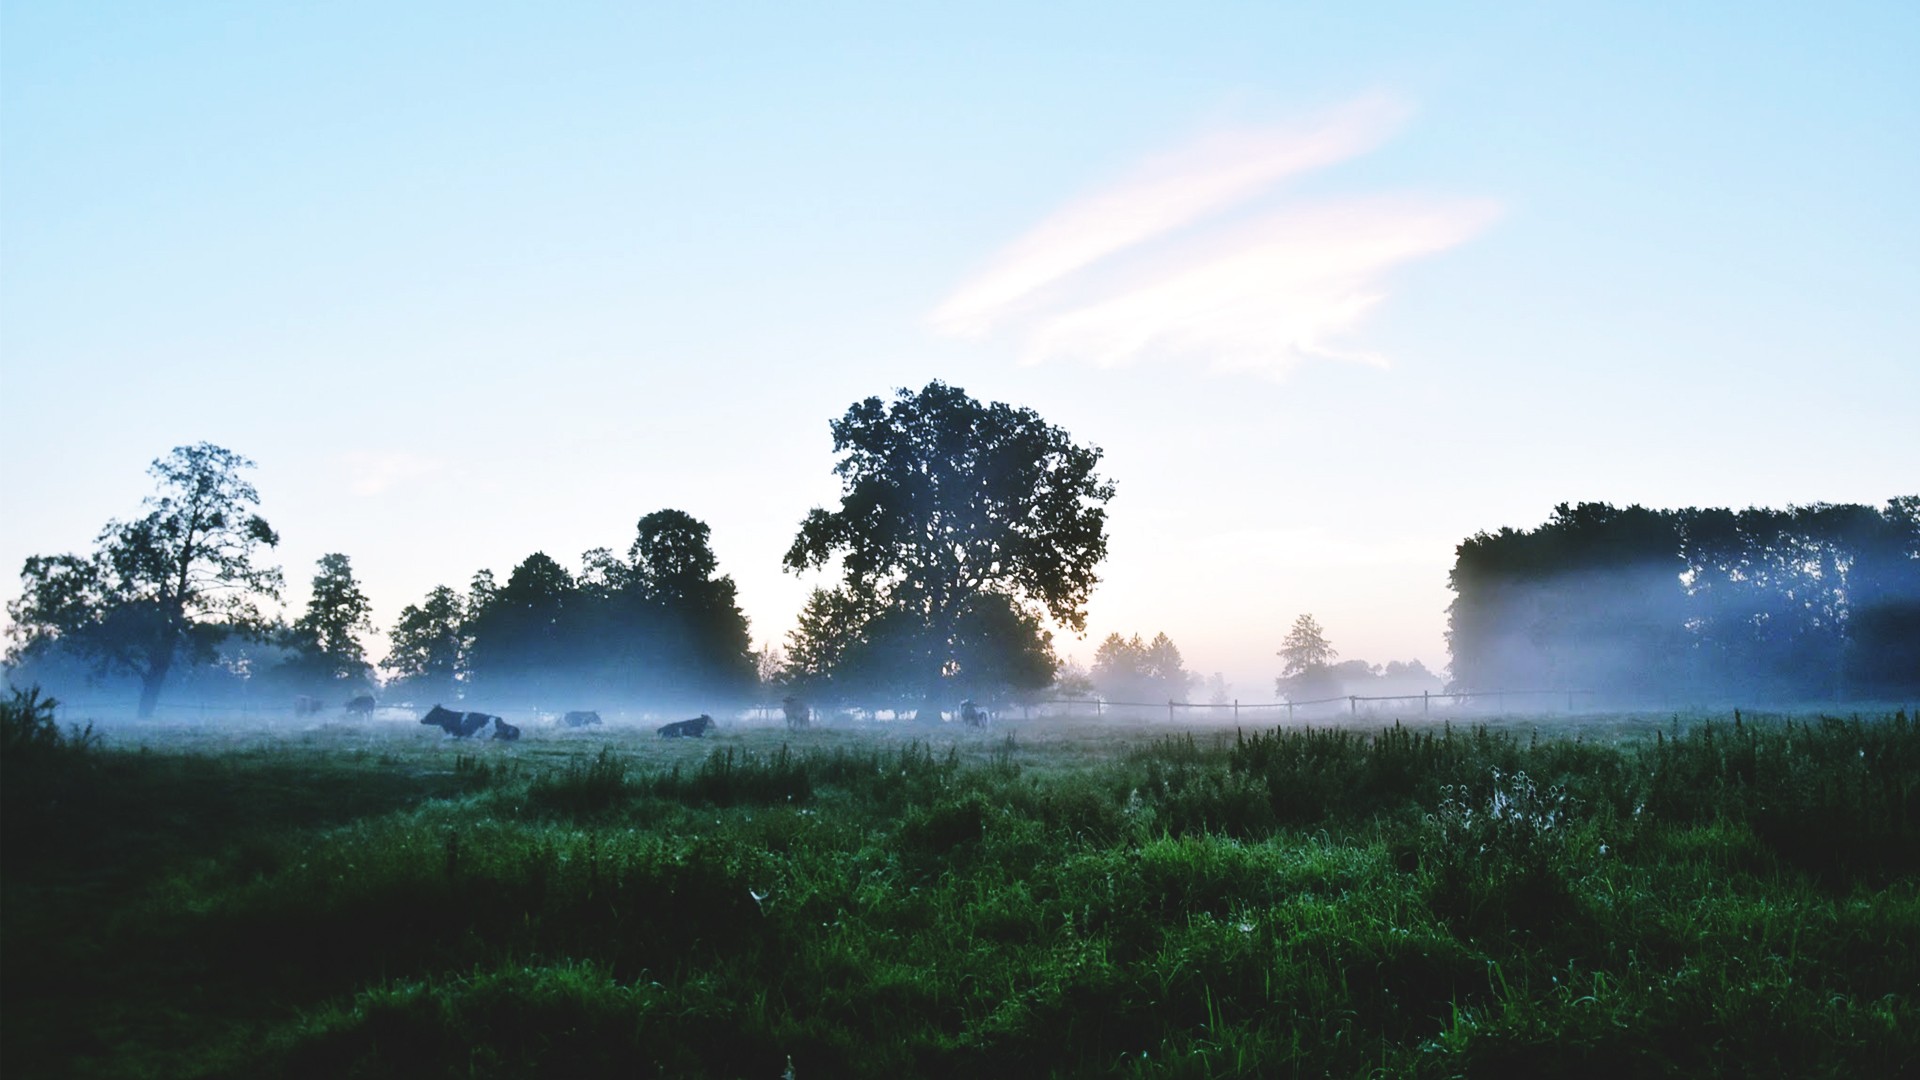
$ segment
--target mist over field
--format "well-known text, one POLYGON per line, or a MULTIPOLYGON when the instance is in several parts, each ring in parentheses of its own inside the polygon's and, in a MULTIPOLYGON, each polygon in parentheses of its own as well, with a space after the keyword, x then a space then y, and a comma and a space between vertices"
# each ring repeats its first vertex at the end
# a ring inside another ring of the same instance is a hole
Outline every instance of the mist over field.
MULTIPOLYGON (((1912 496, 1879 509, 1826 505, 1783 511, 1652 511, 1595 504, 1564 505, 1538 530, 1477 534, 1460 545, 1449 617, 1450 669, 1343 657, 1308 615, 1311 649, 1280 641, 1272 686, 1237 690, 1185 658, 1171 638, 1108 635, 1090 668, 1057 662, 1047 632, 1004 607, 1005 628, 972 630, 932 689, 919 677, 914 644, 886 622, 821 592, 784 648, 750 648, 744 620, 726 604, 730 580, 704 551, 704 525, 671 511, 649 517, 684 532, 693 569, 649 595, 636 584, 647 576, 602 549, 578 576, 542 554, 527 559, 499 588, 483 573, 466 599, 440 589, 394 628, 395 650, 376 669, 347 632, 324 644, 315 634, 331 618, 318 604, 291 627, 231 631, 195 664, 179 663, 156 702, 156 716, 222 722, 341 721, 351 700, 370 695, 389 719, 444 703, 542 724, 576 709, 641 720, 707 712, 744 719, 776 716, 784 698, 845 721, 955 715, 963 700, 1020 715, 1153 714, 1192 721, 1351 716, 1484 716, 1523 707, 1581 712, 1714 706, 1778 707, 1903 700, 1920 670, 1920 532, 1912 496), (1005 651, 1024 634, 1026 653, 1005 651)), ((7 671, 13 685, 39 684, 72 714, 107 721, 132 712, 143 682, 54 636, 17 643, 7 671)), ((315 589, 355 609, 351 562, 332 556, 315 589)))
POLYGON ((1920 1076, 1920 362, 1920 5, 1243 4, 912 4, 22 3, 0 13, 0 1078, 575 1078, 1920 1076))

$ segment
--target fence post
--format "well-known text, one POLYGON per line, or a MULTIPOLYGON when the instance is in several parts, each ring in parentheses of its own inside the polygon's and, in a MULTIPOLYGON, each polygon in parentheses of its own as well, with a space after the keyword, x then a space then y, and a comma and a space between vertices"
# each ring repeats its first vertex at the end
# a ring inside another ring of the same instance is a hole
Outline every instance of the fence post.
POLYGON ((1233 699, 1233 716, 1237 724, 1239 720, 1239 704, 1238 699, 1233 699))
POLYGON ((1357 716, 1357 697, 1353 695, 1349 695, 1350 711, 1350 716, 1357 716))
POLYGON ((1429 695, 1428 691, 1423 690, 1422 696, 1423 704, 1423 715, 1427 714, 1430 710, 1429 695))
POLYGON ((1174 721, 1174 713, 1175 705, 1174 701, 1170 698, 1167 704, 1168 715, 1170 724, 1174 721))

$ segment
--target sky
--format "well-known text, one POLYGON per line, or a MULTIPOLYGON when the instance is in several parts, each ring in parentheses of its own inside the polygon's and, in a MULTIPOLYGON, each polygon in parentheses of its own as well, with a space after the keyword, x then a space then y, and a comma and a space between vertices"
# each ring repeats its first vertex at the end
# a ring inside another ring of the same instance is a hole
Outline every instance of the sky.
POLYGON ((1313 613, 1342 657, 1443 666, 1453 548, 1476 531, 1538 526, 1559 502, 1738 507, 1884 500, 1920 489, 1920 5, 1908 3, 1062 4, 0 3, 0 600, 17 598, 26 556, 88 550, 106 521, 138 516, 151 460, 205 439, 250 457, 297 615, 321 554, 347 553, 383 628, 430 590, 546 552, 575 570, 588 548, 626 549, 643 514, 674 507, 704 520, 760 643, 781 643, 818 575, 783 574, 779 562, 809 508, 836 505, 829 423, 856 401, 937 380, 1026 408, 1104 451, 1111 545, 1082 638, 1060 634, 1059 651, 1086 663, 1105 634, 1170 635, 1195 673, 1223 673, 1241 701, 1272 701, 1281 639, 1298 614, 1313 613))

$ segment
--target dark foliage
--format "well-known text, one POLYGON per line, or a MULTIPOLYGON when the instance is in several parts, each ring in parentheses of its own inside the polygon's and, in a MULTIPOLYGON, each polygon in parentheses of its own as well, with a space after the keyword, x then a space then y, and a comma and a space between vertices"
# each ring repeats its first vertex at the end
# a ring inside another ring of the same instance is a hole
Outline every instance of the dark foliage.
POLYGON ((585 696, 691 703, 744 698, 756 681, 748 623, 737 603, 734 580, 718 573, 707 526, 683 512, 663 509, 641 519, 627 560, 604 548, 586 552, 578 577, 545 553, 534 553, 514 568, 503 585, 483 570, 465 600, 447 586, 434 589, 422 604, 405 608, 393 631, 394 647, 386 666, 410 688, 426 696, 484 696, 490 701, 569 702, 585 696))
POLYGON ((278 536, 257 512, 258 493, 240 474, 254 463, 221 447, 204 443, 179 447, 149 467, 159 491, 144 501, 149 513, 132 522, 108 522, 91 555, 30 556, 22 571, 22 596, 9 605, 15 644, 10 663, 50 652, 90 662, 98 674, 126 673, 140 680, 139 714, 150 717, 177 660, 193 665, 213 662, 218 645, 234 632, 254 632, 265 626, 257 604, 278 597, 281 571, 254 563, 262 548, 277 546, 278 536))
POLYGON ((1786 509, 1656 511, 1599 504, 1560 505, 1551 520, 1535 530, 1477 534, 1458 546, 1448 636, 1455 687, 1465 690, 1534 687, 1591 689, 1617 700, 1644 698, 1707 700, 1901 698, 1920 690, 1920 496, 1903 496, 1882 508, 1820 504, 1786 509))
POLYGON ((1114 761, 1066 766, 1011 741, 937 753, 925 743, 795 753, 726 747, 696 764, 648 764, 610 748, 558 764, 459 757, 453 770, 410 775, 387 762, 93 752, 64 790, 75 811, 36 809, 7 784, 0 912, 8 945, 0 1066, 10 1075, 330 1076, 1143 1075, 1907 1075, 1920 1060, 1920 1010, 1910 968, 1920 929, 1912 850, 1919 850, 1920 726, 1899 713, 1882 719, 1678 727, 1643 745, 1531 740, 1489 731, 1269 732, 1159 741, 1114 761), (1817 853, 1784 822, 1864 833, 1817 853), (54 838, 21 846, 16 829, 54 838))
POLYGON ((1115 490, 1095 472, 1102 451, 1080 445, 1030 410, 977 402, 962 390, 936 381, 916 392, 901 388, 889 404, 876 396, 855 404, 831 426, 843 490, 839 510, 811 510, 784 559, 789 570, 800 571, 838 559, 846 577, 841 601, 820 600, 802 632, 825 634, 819 646, 802 637, 793 648, 801 659, 834 656, 872 670, 895 670, 924 700, 994 695, 994 689, 1036 688, 1038 667, 1055 667, 1038 615, 1044 613, 1077 630, 1084 628, 1084 607, 1107 547, 1104 506, 1115 490), (828 614, 858 624, 817 627, 828 614), (865 657, 883 653, 884 666, 865 657))

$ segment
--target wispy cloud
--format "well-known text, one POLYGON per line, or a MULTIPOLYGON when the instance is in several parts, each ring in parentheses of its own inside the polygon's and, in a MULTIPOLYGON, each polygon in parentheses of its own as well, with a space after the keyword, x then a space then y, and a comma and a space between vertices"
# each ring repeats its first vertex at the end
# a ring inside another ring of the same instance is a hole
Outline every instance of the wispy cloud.
POLYGON ((1278 373, 1311 356, 1377 362, 1379 357, 1337 343, 1384 296, 1385 273, 1403 262, 1459 244, 1489 223, 1499 210, 1491 201, 1399 197, 1329 200, 1275 199, 1274 192, 1285 178, 1357 156, 1381 144, 1405 120, 1406 107, 1384 97, 1368 97, 1294 127, 1216 135, 1154 160, 1118 186, 1077 201, 1056 212, 954 292, 930 317, 936 330, 956 337, 1016 334, 1028 363, 1064 358, 1110 366, 1145 357, 1198 358, 1216 369, 1278 373), (1225 211, 1257 202, 1262 213, 1219 221, 1225 211))

